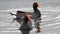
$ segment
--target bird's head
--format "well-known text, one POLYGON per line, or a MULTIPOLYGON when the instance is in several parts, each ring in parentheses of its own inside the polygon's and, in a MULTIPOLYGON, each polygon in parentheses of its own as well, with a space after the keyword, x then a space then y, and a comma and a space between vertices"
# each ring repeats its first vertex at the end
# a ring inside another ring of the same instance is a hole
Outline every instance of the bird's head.
POLYGON ((40 7, 40 3, 38 2, 34 2, 33 5, 33 7, 40 7))

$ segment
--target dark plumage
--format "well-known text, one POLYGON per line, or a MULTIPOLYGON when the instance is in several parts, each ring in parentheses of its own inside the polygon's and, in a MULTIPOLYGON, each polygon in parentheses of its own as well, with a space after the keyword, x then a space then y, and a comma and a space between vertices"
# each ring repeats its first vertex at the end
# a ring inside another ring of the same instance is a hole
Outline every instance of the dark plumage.
POLYGON ((36 19, 41 17, 41 13, 38 8, 39 6, 37 2, 34 2, 33 4, 33 8, 34 12, 32 13, 29 12, 17 11, 17 13, 15 14, 10 13, 10 14, 15 15, 17 19, 15 20, 18 20, 18 18, 22 19, 21 16, 22 18, 25 14, 26 13, 30 14, 31 15, 31 19, 36 19))
POLYGON ((33 4, 33 8, 34 12, 32 13, 28 12, 30 13, 27 12, 19 11, 18 10, 16 14, 9 13, 12 15, 15 15, 17 17, 13 19, 15 20, 12 21, 17 20, 17 22, 21 24, 21 21, 23 21, 23 22, 20 28, 19 29, 19 30, 24 31, 24 30, 27 31, 25 30, 30 31, 32 28, 32 23, 30 22, 29 24, 28 19, 25 14, 27 13, 32 16, 29 16, 32 18, 30 19, 35 19, 35 24, 37 27, 38 31, 40 31, 39 28, 40 30, 39 23, 37 23, 37 19, 38 19, 41 20, 41 13, 38 8, 39 7, 39 3, 35 2, 33 4), (21 18, 22 17, 24 18, 21 18), (27 24, 28 24, 28 25, 27 26, 27 24), (40 19, 39 19, 39 18, 40 18, 40 19))
POLYGON ((37 2, 33 3, 33 8, 34 12, 32 16, 32 18, 37 19, 35 18, 40 18, 41 16, 41 14, 38 8, 39 7, 37 2))

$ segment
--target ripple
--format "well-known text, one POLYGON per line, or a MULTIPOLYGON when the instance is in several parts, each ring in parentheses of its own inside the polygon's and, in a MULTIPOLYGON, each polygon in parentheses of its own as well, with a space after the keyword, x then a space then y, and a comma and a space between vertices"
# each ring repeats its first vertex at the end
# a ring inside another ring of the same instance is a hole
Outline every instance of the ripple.
MULTIPOLYGON (((59 14, 53 11, 54 12, 50 11, 41 11, 42 17, 42 22, 45 22, 47 23, 50 22, 48 23, 52 22, 50 23, 55 22, 59 22, 60 17, 59 14)), ((10 22, 11 21, 13 17, 10 15, 8 14, 11 12, 15 12, 15 14, 17 10, 22 10, 28 12, 31 12, 29 11, 33 12, 33 9, 31 8, 22 8, 18 9, 13 9, 0 11, 0 14, 1 18, 5 18, 1 20, 4 20, 5 23, 9 21, 10 22), (24 9, 25 10, 23 10, 23 9, 24 9), (8 13, 8 11, 9 11, 9 12, 8 13), (2 16, 1 17, 1 15, 2 15, 2 16), (6 16, 5 17, 5 15, 6 15, 6 16)))

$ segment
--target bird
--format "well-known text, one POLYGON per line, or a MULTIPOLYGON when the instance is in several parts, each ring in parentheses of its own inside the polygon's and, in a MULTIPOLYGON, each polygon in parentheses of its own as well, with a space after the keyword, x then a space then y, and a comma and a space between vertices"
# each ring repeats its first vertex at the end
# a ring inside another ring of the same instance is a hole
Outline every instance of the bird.
POLYGON ((35 22, 35 27, 37 28, 37 32, 41 32, 41 28, 39 26, 41 25, 36 21, 39 20, 40 20, 40 24, 41 22, 41 13, 38 8, 39 6, 40 8, 40 3, 38 2, 34 2, 33 4, 33 8, 34 12, 31 17, 31 18, 36 20, 34 20, 35 22))
POLYGON ((41 12, 39 11, 38 7, 40 7, 40 3, 39 2, 34 2, 32 7, 34 12, 33 13, 30 13, 31 12, 17 11, 16 14, 10 13, 11 15, 15 15, 17 17, 13 19, 18 21, 17 22, 19 22, 20 23, 24 18, 21 18, 21 17, 24 17, 25 13, 27 13, 32 16, 30 17, 31 19, 35 19, 35 24, 37 26, 36 28, 38 29, 37 32, 40 32, 40 27, 39 27, 39 23, 36 22, 38 18, 39 20, 41 20, 41 12), (37 25, 38 25, 38 26, 37 25))

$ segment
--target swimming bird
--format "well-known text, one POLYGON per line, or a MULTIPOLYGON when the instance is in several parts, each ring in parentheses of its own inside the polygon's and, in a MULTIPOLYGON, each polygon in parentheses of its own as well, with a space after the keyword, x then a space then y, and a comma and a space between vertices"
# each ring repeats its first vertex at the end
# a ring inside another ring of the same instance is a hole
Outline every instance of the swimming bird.
POLYGON ((37 21, 38 19, 41 20, 41 13, 38 8, 39 6, 40 8, 40 3, 38 2, 34 2, 33 4, 33 8, 34 12, 33 13, 20 11, 16 11, 18 12, 15 14, 9 13, 16 16, 17 17, 13 20, 18 20, 16 21, 20 23, 24 18, 21 17, 24 17, 25 13, 27 13, 32 16, 29 18, 34 19, 35 19, 35 25, 38 30, 36 31, 39 32, 40 32, 39 22, 38 24, 37 21))

